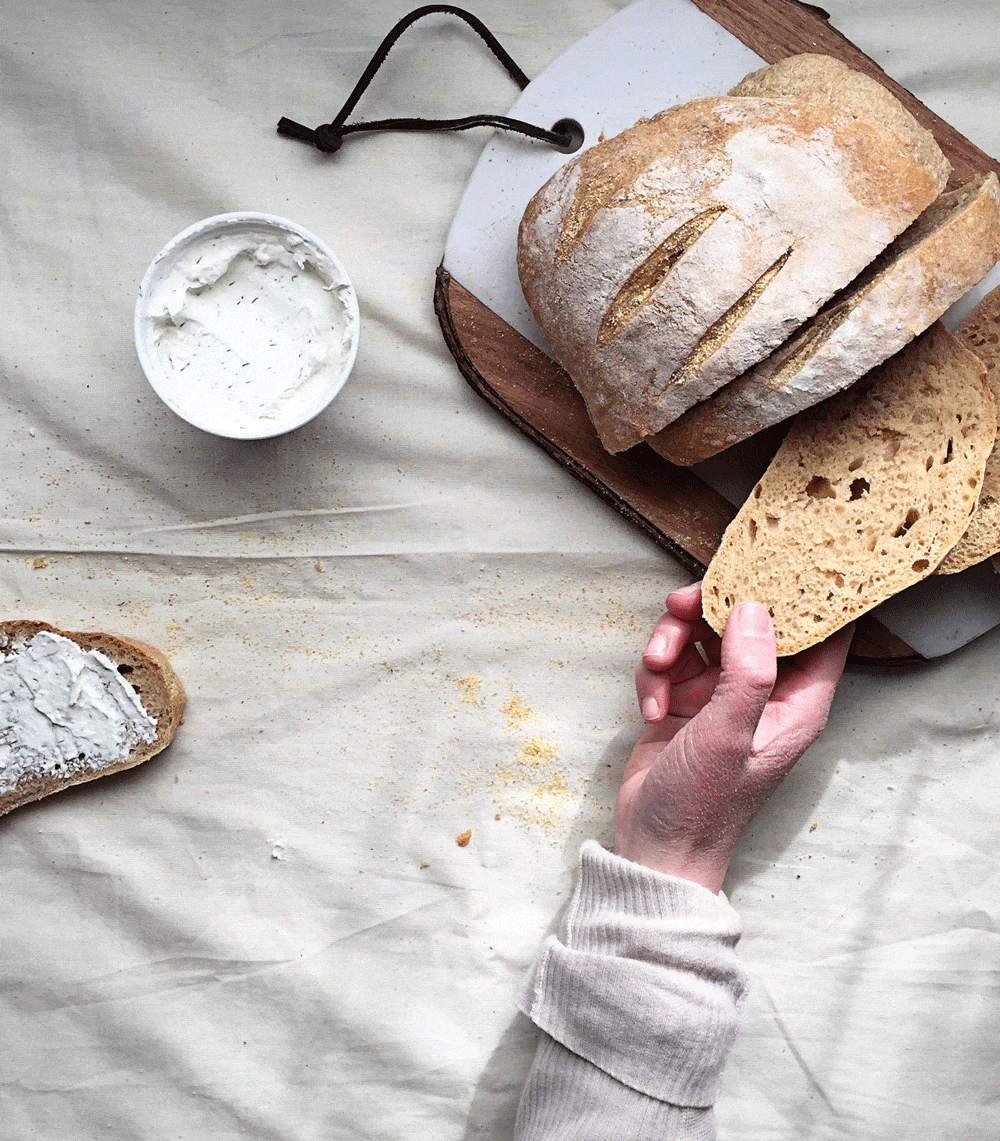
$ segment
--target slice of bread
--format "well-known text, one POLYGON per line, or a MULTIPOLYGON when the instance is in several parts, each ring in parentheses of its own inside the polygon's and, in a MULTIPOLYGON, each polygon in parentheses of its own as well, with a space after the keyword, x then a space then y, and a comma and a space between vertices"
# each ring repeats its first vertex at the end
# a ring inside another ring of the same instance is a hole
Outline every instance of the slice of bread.
MULTIPOLYGON (((1000 448, 996 442, 986 464, 981 493, 977 507, 964 534, 938 567, 936 573, 943 574, 957 573, 1000 552, 1000 448)), ((995 401, 1000 405, 1000 288, 994 290, 981 301, 956 331, 956 337, 982 360, 995 401)))
POLYGON ((545 337, 581 392, 604 447, 616 453, 652 434, 763 357, 850 281, 939 195, 942 174, 923 165, 895 132, 827 106, 745 96, 698 99, 650 118, 582 153, 556 173, 528 204, 519 232, 518 267, 524 295, 545 337))
POLYGON ((163 751, 177 733, 185 703, 184 688, 165 656, 153 647, 130 638, 106 633, 67 632, 35 620, 0 621, 0 815, 59 790, 137 765, 163 751))
POLYGON ((903 347, 986 275, 1000 257, 1000 185, 994 172, 960 189, 942 194, 926 211, 844 290, 764 360, 711 395, 646 442, 671 462, 685 466, 697 463, 814 404, 850 384, 903 347))
POLYGON ((996 409, 980 360, 937 323, 853 387, 798 416, 765 474, 727 529, 703 581, 704 617, 720 633, 732 608, 741 601, 755 600, 769 606, 774 619, 779 655, 790 655, 814 645, 891 596, 930 574, 962 533, 977 503, 987 457, 996 435, 996 409))

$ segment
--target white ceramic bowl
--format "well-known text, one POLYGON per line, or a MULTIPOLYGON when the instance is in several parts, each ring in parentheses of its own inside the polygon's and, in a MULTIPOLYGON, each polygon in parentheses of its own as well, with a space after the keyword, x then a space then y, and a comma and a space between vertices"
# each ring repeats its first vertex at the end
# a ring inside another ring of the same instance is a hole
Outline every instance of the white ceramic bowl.
POLYGON ((218 215, 198 222, 174 237, 153 260, 139 288, 134 323, 137 354, 150 384, 167 406, 194 426, 217 435, 239 439, 261 439, 291 431, 317 416, 343 388, 357 354, 360 323, 356 293, 338 257, 319 238, 292 222, 271 215, 247 212, 218 215))

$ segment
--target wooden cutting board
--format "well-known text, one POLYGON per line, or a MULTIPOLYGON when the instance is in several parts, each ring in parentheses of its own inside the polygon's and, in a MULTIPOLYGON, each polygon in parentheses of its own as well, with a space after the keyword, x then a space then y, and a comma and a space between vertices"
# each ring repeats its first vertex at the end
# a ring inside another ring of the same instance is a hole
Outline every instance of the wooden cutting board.
MULTIPOLYGON (((485 149, 456 214, 436 280, 434 302, 445 339, 464 378, 501 414, 698 577, 703 573, 728 523, 773 454, 782 433, 772 430, 692 470, 673 466, 643 444, 616 456, 604 451, 571 379, 553 359, 521 296, 515 265, 517 223, 531 195, 568 159, 549 148, 498 135, 485 149)), ((526 88, 510 115, 546 126, 567 115, 583 124, 587 146, 632 124, 637 118, 691 98, 725 92, 749 71, 806 50, 829 54, 883 82, 934 135, 953 166, 952 187, 989 170, 1000 172, 1000 166, 896 83, 831 25, 823 10, 791 0, 636 0, 571 48, 526 88)), ((1000 623, 1000 578, 986 565, 956 576, 931 577, 861 620, 851 653, 855 660, 896 664, 928 660, 952 651, 1000 623)), ((955 308, 951 326, 1000 279, 1000 266, 955 308)))

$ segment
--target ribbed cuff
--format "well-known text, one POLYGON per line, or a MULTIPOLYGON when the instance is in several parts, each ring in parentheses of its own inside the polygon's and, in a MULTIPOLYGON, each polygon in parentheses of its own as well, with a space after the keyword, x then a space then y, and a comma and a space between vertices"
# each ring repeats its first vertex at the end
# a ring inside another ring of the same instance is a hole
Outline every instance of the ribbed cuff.
POLYGON ((722 894, 716 895, 698 884, 653 871, 610 853, 593 840, 581 848, 578 880, 558 937, 550 937, 543 947, 521 1008, 539 1027, 564 1046, 624 1084, 644 1094, 679 1106, 708 1107, 717 1099, 724 1064, 737 1034, 740 1004, 748 982, 734 950, 741 933, 739 917, 722 894))

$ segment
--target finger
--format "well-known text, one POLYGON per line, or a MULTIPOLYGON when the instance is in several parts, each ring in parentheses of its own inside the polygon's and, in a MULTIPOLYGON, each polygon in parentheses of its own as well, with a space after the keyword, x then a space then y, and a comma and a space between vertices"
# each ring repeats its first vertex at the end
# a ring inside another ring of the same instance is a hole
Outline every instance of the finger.
POLYGON ((744 602, 734 609, 729 616, 721 643, 721 669, 718 686, 710 704, 713 727, 725 752, 734 758, 747 759, 753 746, 753 738, 775 684, 777 675, 776 645, 772 620, 766 608, 757 602, 744 602))
POLYGON ((669 593, 666 602, 668 611, 677 617, 687 621, 694 621, 700 618, 702 614, 702 602, 701 581, 682 588, 669 593))
POLYGON ((825 725, 836 687, 842 675, 854 628, 852 624, 799 656, 793 664, 778 677, 772 696, 772 708, 760 741, 754 743, 760 748, 771 747, 778 738, 784 738, 789 745, 794 737, 801 752, 819 735, 825 725))
POLYGON ((643 662, 652 670, 664 671, 670 669, 678 659, 686 646, 695 642, 713 639, 717 636, 700 617, 689 621, 668 612, 662 615, 652 633, 643 654, 643 662))
POLYGON ((636 694, 642 719, 648 724, 654 724, 662 720, 669 708, 670 698, 670 680, 666 674, 650 671, 644 664, 640 664, 635 673, 636 694))
POLYGON ((668 671, 652 670, 643 661, 636 670, 635 677, 637 698, 643 718, 648 723, 654 723, 662 719, 668 712, 681 713, 676 707, 675 693, 683 694, 687 683, 705 671, 706 665, 692 643, 683 648, 683 651, 668 671))
POLYGON ((642 661, 649 669, 662 672, 671 668, 678 659, 684 648, 691 640, 692 628, 690 623, 668 613, 664 613, 658 621, 643 652, 642 661))

